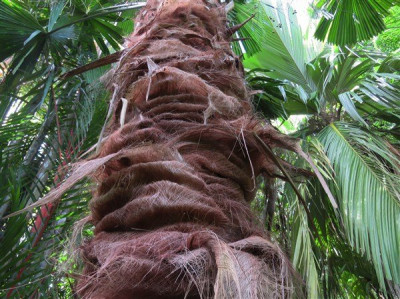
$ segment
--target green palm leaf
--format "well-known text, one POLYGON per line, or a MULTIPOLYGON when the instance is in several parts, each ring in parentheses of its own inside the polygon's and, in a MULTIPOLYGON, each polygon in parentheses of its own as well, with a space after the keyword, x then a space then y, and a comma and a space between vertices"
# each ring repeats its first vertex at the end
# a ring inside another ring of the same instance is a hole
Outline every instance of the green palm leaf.
POLYGON ((311 61, 316 55, 313 48, 305 46, 303 36, 294 11, 290 6, 284 8, 280 1, 260 0, 262 1, 253 1, 249 4, 243 5, 239 4, 235 4, 235 8, 241 16, 239 19, 246 19, 256 12, 256 17, 246 25, 251 39, 256 40, 262 50, 249 57, 245 57, 244 64, 246 68, 262 68, 272 70, 275 78, 288 80, 295 83, 306 93, 312 93, 315 89, 315 84, 310 78, 307 72, 307 63, 311 61))
POLYGON ((348 0, 344 1, 336 0, 318 0, 317 7, 321 11, 323 16, 319 23, 315 33, 315 37, 322 41, 326 40, 330 43, 341 45, 352 45, 359 41, 367 40, 377 35, 385 29, 383 18, 389 14, 389 9, 399 1, 397 0, 348 0))
POLYGON ((39 23, 32 15, 17 3, 10 1, 0 1, 0 43, 2 46, 0 49, 0 61, 2 61, 24 46, 31 35, 35 32, 40 32, 44 31, 43 27, 39 23))
POLYGON ((326 150, 328 156, 334 166, 337 181, 340 191, 341 207, 346 232, 351 244, 359 253, 364 254, 373 264, 381 287, 384 291, 388 282, 400 285, 400 271, 398 264, 400 257, 400 209, 399 160, 397 156, 391 152, 385 141, 353 125, 342 123, 336 123, 330 125, 321 132, 319 138, 326 150))
MULTIPOLYGON (((81 154, 96 143, 104 116, 107 94, 104 90, 88 86, 87 81, 76 78, 74 82, 61 82, 55 86, 58 102, 57 115, 59 122, 54 121, 54 113, 47 115, 45 120, 36 120, 31 116, 36 127, 32 127, 24 113, 18 118, 22 112, 18 111, 9 116, 4 126, 0 127, 0 139, 1 145, 9 144, 14 146, 5 146, 1 153, 0 168, 2 186, 0 190, 0 206, 6 205, 8 212, 18 210, 44 196, 55 184, 60 176, 61 165, 74 161, 81 154), (49 117, 52 125, 37 126, 42 122, 48 123, 49 117)), ((3 221, 4 233, 1 237, 0 256, 0 298, 5 296, 10 288, 16 287, 13 296, 29 297, 35 293, 49 298, 49 285, 55 285, 62 277, 53 274, 58 262, 58 254, 63 250, 72 226, 87 210, 87 200, 91 197, 87 181, 71 189, 58 206, 56 214, 42 215, 43 209, 36 209, 33 214, 3 221), (38 218, 42 218, 42 226, 32 229, 38 218), (35 232, 43 228, 42 236, 35 232), (43 288, 39 287, 43 282, 43 288)), ((99 79, 100 71, 97 75, 93 74, 93 78, 99 79)), ((55 108, 50 106, 51 112, 55 108)))
POLYGON ((321 293, 317 260, 314 254, 313 247, 313 242, 307 220, 306 214, 303 207, 301 207, 296 201, 295 206, 294 221, 291 234, 294 239, 292 242, 293 246, 292 253, 292 261, 293 265, 300 273, 306 282, 308 298, 320 298, 321 293))
POLYGON ((319 79, 318 88, 319 92, 322 96, 323 101, 326 101, 334 105, 339 102, 344 108, 350 117, 368 127, 368 125, 364 118, 365 114, 362 113, 364 109, 364 103, 368 103, 372 102, 386 108, 398 109, 400 107, 398 99, 400 98, 400 92, 397 86, 400 76, 396 74, 391 69, 390 73, 386 73, 375 71, 375 67, 379 66, 380 60, 375 60, 361 52, 360 55, 364 55, 361 60, 357 53, 347 50, 343 53, 340 49, 339 52, 327 57, 322 57, 314 62, 314 69, 308 69, 315 81, 319 79))
POLYGON ((260 92, 256 94, 253 99, 253 103, 256 110, 260 112, 267 118, 271 119, 280 117, 286 120, 290 115, 303 114, 312 114, 318 112, 318 107, 314 101, 309 101, 305 104, 298 96, 295 89, 287 81, 270 78, 272 72, 262 69, 254 69, 247 72, 246 80, 253 90, 260 92))

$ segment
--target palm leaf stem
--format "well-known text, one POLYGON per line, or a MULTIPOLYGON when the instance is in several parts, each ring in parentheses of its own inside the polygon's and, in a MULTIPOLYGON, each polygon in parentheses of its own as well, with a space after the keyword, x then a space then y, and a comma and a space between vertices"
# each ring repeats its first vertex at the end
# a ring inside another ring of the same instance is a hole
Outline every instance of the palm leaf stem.
POLYGON ((92 62, 74 69, 65 73, 60 76, 60 79, 65 79, 81 74, 90 70, 111 64, 117 62, 123 53, 123 50, 121 50, 96 60, 92 62))
POLYGON ((308 220, 315 236, 320 242, 322 244, 321 239, 320 241, 318 231, 314 224, 312 215, 311 214, 307 206, 306 202, 293 180, 282 165, 280 161, 278 160, 270 147, 255 133, 253 133, 255 137, 265 152, 265 154, 269 157, 271 157, 273 161, 276 165, 281 171, 286 178, 296 194, 298 199, 305 210, 307 215, 308 220))

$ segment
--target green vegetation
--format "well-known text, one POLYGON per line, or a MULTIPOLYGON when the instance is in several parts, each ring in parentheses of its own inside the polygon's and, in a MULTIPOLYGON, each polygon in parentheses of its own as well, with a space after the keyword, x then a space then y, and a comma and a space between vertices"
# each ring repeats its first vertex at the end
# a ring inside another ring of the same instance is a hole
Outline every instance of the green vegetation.
POLYGON ((385 18, 385 24, 387 25, 387 29, 379 35, 376 41, 377 47, 382 51, 388 53, 398 51, 400 48, 400 7, 396 6, 391 9, 391 14, 385 18))
MULTIPOLYGON (((291 186, 283 181, 270 182, 259 177, 260 188, 253 206, 275 239, 287 253, 304 280, 309 298, 394 298, 400 295, 400 63, 400 8, 397 0, 317 0, 312 10, 315 20, 315 36, 303 34, 294 10, 276 0, 238 0, 229 15, 231 24, 239 24, 256 12, 256 16, 240 29, 236 38, 247 38, 231 44, 238 55, 242 55, 249 86, 255 90, 254 105, 259 113, 283 132, 301 139, 303 147, 325 178, 337 204, 337 209, 317 178, 293 177, 298 189, 307 204, 302 206, 291 186)), ((0 0, 0 77, 0 279, 0 297, 21 298, 71 298, 75 264, 64 270, 69 257, 66 250, 74 224, 88 214, 88 202, 90 198, 90 181, 81 181, 65 194, 62 200, 10 218, 1 218, 38 200, 68 176, 68 167, 80 158, 88 156, 88 151, 96 145, 107 114, 109 96, 99 80, 110 68, 110 64, 67 78, 63 74, 120 50, 125 37, 134 29, 132 19, 144 2, 122 3, 118 0, 0 0)), ((294 165, 313 170, 303 158, 284 152, 275 153, 294 165)), ((88 226, 85 235, 93 233, 88 226)))

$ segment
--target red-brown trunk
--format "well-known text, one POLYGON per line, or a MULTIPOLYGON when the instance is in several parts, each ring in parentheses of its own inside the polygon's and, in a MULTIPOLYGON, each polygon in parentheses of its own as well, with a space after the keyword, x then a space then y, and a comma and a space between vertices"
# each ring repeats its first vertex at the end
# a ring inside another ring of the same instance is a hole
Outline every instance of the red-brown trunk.
POLYGON ((285 298, 291 293, 290 266, 278 247, 272 243, 251 212, 249 203, 256 193, 255 179, 262 171, 273 177, 276 171, 273 163, 263 153, 252 133, 257 132, 271 147, 291 148, 295 146, 294 141, 284 139, 270 127, 261 124, 252 111, 240 61, 231 51, 224 7, 215 0, 149 0, 147 5, 138 15, 134 34, 127 40, 127 48, 115 70, 112 81, 115 102, 114 116, 108 132, 108 137, 101 147, 99 157, 119 152, 118 158, 106 163, 97 176, 98 188, 91 203, 91 218, 95 226, 95 237, 82 246, 82 254, 85 265, 84 272, 77 285, 77 291, 82 298, 285 298), (124 98, 128 102, 126 116, 123 107, 124 98), (120 125, 121 119, 125 118, 124 125, 120 125))

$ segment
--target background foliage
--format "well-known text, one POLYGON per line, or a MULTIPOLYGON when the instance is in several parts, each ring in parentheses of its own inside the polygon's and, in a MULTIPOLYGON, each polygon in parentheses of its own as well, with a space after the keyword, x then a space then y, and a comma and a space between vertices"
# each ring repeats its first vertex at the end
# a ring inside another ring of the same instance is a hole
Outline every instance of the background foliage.
MULTIPOLYGON (((400 184, 399 175, 400 103, 399 2, 395 0, 320 0, 310 5, 311 29, 303 34, 294 9, 278 0, 238 0, 229 15, 230 25, 239 24, 256 12, 255 17, 240 29, 231 47, 242 57, 250 87, 258 91, 253 100, 258 113, 281 131, 301 139, 302 145, 326 180, 339 208, 334 208, 317 178, 294 178, 298 190, 307 204, 301 204, 291 186, 283 181, 259 178, 260 188, 253 206, 260 219, 286 252, 303 278, 309 298, 375 298, 400 296, 400 184)), ((125 36, 133 30, 133 17, 144 2, 109 0, 0 0, 0 77, 0 297, 19 298, 38 297, 71 298, 76 264, 66 266, 69 257, 67 251, 73 225, 88 214, 87 203, 90 198, 91 183, 83 180, 66 193, 62 200, 10 218, 3 217, 37 201, 68 176, 69 166, 87 153, 96 143, 106 118, 109 96, 99 80, 109 69, 108 65, 66 78, 63 74, 120 50, 125 36)), ((310 164, 301 158, 285 152, 274 153, 300 167, 310 168, 310 164)), ((92 234, 89 226, 81 238, 92 234)))

